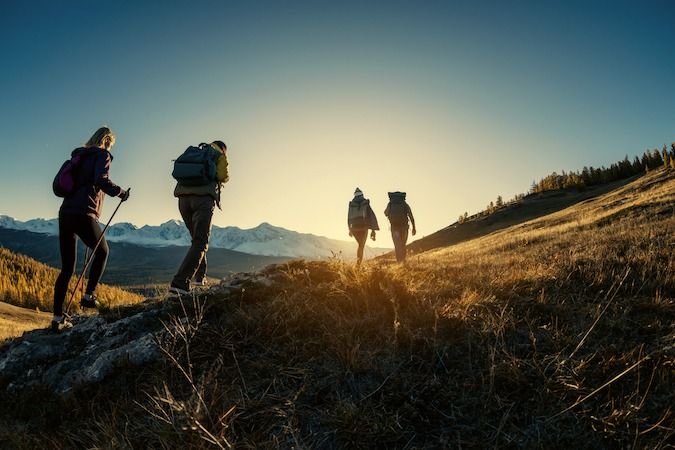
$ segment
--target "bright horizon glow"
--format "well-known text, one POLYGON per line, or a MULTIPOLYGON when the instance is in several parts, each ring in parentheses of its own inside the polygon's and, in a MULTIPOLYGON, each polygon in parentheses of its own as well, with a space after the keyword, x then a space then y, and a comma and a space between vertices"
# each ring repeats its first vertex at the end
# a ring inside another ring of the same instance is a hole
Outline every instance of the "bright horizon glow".
MULTIPOLYGON (((418 239, 450 224, 461 214, 478 212, 499 195, 507 200, 550 172, 604 165, 675 140, 675 30, 670 23, 675 11, 671 2, 595 4, 566 2, 556 6, 534 2, 491 6, 460 2, 414 4, 396 1, 386 6, 346 3, 327 5, 299 2, 252 6, 242 2, 150 3, 120 3, 113 8, 84 1, 58 5, 47 2, 4 3, 0 8, 3 101, 0 105, 0 213, 22 220, 57 217, 60 201, 50 193, 51 178, 71 150, 86 140, 96 128, 106 123, 117 135, 111 179, 133 193, 113 221, 153 226, 179 217, 170 163, 189 145, 220 138, 228 144, 231 176, 223 191, 223 210, 214 213, 214 225, 252 228, 263 222, 296 231, 347 240, 347 203, 358 185, 370 199, 382 230, 374 246, 392 246, 384 211, 388 191, 405 190, 418 224, 418 239)), ((101 221, 106 222, 118 200, 107 197, 101 221)))

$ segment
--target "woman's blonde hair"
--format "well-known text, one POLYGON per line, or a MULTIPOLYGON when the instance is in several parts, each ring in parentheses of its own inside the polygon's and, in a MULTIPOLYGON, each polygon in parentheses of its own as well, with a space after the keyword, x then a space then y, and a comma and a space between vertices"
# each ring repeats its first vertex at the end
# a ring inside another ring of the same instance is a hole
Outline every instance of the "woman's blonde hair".
POLYGON ((115 136, 111 130, 107 127, 101 127, 92 135, 90 139, 86 142, 85 147, 96 147, 108 149, 114 145, 115 141, 115 136))

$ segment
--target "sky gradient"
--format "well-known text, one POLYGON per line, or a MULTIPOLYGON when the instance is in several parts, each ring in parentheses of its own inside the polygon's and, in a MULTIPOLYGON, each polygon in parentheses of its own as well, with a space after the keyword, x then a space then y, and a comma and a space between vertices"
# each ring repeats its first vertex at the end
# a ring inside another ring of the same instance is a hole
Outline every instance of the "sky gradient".
MULTIPOLYGON (((20 219, 56 217, 60 203, 49 187, 58 166, 101 125, 109 125, 117 135, 111 179, 124 187, 132 186, 132 198, 120 210, 114 222, 129 221, 139 226, 179 218, 171 175, 172 160, 188 145, 220 138, 228 144, 231 175, 222 195, 223 211, 214 215, 215 225, 251 227, 264 221, 294 230, 347 239, 347 203, 358 185, 370 199, 384 232, 388 229, 383 212, 389 190, 405 190, 418 223, 419 238, 454 222, 460 213, 479 211, 500 194, 506 199, 529 188, 531 182, 552 172, 606 164, 675 141, 675 4, 671 1, 629 2, 412 2, 268 2, 20 1, 0 1, 0 193, 0 212, 20 219)), ((117 200, 107 199, 102 219, 108 218, 117 200)), ((378 245, 392 245, 388 233, 383 233, 378 245)))

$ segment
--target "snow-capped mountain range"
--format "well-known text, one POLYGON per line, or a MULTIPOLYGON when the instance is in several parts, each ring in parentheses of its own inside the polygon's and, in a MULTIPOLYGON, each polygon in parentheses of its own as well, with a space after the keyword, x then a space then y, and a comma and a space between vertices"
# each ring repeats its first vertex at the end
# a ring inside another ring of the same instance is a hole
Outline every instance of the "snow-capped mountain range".
MULTIPOLYGON (((350 259, 355 256, 356 245, 355 241, 343 241, 289 230, 263 223, 254 228, 246 229, 231 226, 227 227, 212 226, 211 236, 209 246, 215 248, 222 248, 255 255, 296 257, 312 259, 326 258, 340 253, 350 259)), ((118 223, 110 226, 106 233, 106 240, 114 242, 125 242, 148 247, 179 246, 190 246, 189 234, 182 221, 171 220, 157 226, 146 225, 139 228, 130 223, 118 223)), ((0 227, 54 235, 58 235, 58 219, 34 219, 23 222, 5 215, 0 215, 0 227)), ((366 257, 376 256, 390 251, 390 249, 367 247, 366 257)))

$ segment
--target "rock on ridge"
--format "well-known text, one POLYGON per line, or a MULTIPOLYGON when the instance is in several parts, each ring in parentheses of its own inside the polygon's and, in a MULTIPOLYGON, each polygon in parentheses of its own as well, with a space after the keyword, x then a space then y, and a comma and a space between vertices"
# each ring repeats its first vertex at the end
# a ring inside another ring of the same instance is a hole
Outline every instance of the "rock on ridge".
MULTIPOLYGON (((160 361, 164 357, 158 345, 173 322, 170 317, 178 315, 174 312, 181 309, 178 297, 169 297, 161 301, 151 299, 130 308, 135 312, 128 316, 117 319, 98 316, 77 316, 72 319, 74 328, 57 334, 45 329, 28 332, 0 348, 0 388, 9 392, 17 392, 34 387, 45 387, 59 395, 67 395, 75 388, 100 382, 121 367, 139 367, 160 361)), ((216 294, 218 299, 223 299, 229 294, 240 291, 251 285, 272 286, 279 274, 269 275, 258 273, 240 273, 229 277, 211 288, 196 294, 199 301, 208 301, 205 294, 216 294)), ((183 323, 189 318, 183 317, 178 320, 183 323)), ((192 303, 192 299, 185 299, 186 304, 192 303)))
POLYGON ((99 382, 119 367, 145 365, 159 360, 162 354, 156 344, 156 338, 165 331, 159 317, 164 308, 149 308, 122 319, 110 322, 99 316, 78 316, 73 318, 74 328, 65 332, 55 333, 48 330, 37 330, 26 333, 0 350, 0 386, 11 392, 35 386, 45 386, 58 394, 66 394, 74 387, 99 382))

